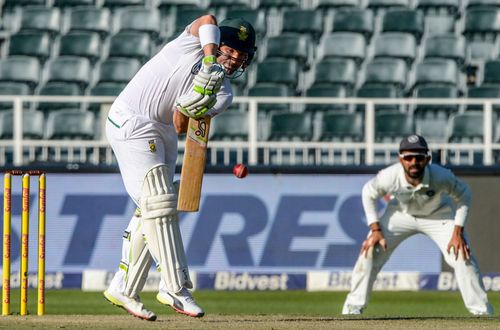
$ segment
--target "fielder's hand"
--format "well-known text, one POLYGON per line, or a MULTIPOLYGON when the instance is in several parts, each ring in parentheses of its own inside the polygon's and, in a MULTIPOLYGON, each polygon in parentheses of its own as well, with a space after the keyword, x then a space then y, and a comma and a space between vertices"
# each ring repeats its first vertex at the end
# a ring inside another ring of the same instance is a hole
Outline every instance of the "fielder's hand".
POLYGON ((216 58, 213 54, 208 56, 205 56, 202 60, 202 64, 200 69, 194 78, 193 82, 194 84, 194 91, 201 94, 205 95, 209 95, 216 94, 220 89, 225 75, 223 66, 222 66, 216 62, 216 58))
POLYGON ((361 255, 362 253, 365 257, 368 257, 368 253, 371 247, 375 247, 378 243, 381 246, 384 251, 387 249, 387 242, 383 235, 381 230, 377 230, 379 231, 372 231, 366 240, 363 242, 361 250, 361 255))
POLYGON ((176 108, 183 114, 188 117, 192 118, 197 119, 205 115, 205 113, 215 105, 217 100, 216 99, 216 94, 204 95, 193 91, 189 93, 181 96, 176 100, 176 108))
POLYGON ((447 247, 447 253, 450 254, 452 249, 456 260, 458 260, 459 254, 462 254, 463 260, 470 260, 470 249, 463 235, 463 227, 459 226, 455 226, 452 236, 449 243, 447 247))

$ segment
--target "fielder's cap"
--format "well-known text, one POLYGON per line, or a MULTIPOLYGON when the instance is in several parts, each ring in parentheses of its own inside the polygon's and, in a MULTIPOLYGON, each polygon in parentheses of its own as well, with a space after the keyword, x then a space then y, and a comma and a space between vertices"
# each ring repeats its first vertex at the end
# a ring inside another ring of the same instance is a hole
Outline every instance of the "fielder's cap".
POLYGON ((429 150, 427 143, 423 137, 419 135, 409 135, 402 139, 401 144, 400 142, 399 152, 410 150, 428 152, 429 150))

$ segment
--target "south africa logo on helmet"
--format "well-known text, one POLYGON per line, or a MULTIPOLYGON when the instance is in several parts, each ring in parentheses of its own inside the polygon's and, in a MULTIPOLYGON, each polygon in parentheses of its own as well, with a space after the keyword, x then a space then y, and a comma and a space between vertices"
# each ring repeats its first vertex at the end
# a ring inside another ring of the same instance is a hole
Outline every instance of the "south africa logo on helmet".
POLYGON ((239 51, 247 53, 249 58, 247 62, 249 63, 253 57, 257 48, 255 45, 256 41, 256 35, 255 31, 253 27, 250 23, 245 20, 241 18, 227 18, 220 23, 219 27, 221 34, 221 43, 239 51))

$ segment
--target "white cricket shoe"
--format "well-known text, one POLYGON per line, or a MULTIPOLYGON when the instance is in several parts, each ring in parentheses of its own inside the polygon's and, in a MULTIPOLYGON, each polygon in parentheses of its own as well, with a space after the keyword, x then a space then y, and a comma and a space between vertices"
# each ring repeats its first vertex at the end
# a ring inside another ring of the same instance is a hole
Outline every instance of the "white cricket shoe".
POLYGON ((363 308, 359 306, 349 305, 344 305, 342 310, 342 314, 345 315, 361 315, 363 311, 363 308))
POLYGON ((204 311, 198 306, 196 302, 193 298, 189 290, 183 287, 180 292, 176 293, 172 293, 165 290, 160 290, 156 297, 159 302, 163 304, 171 306, 174 310, 180 313, 188 315, 194 317, 200 317, 204 316, 204 311))
POLYGON ((129 297, 118 292, 113 292, 107 289, 104 293, 104 298, 114 305, 122 308, 132 315, 139 318, 150 321, 155 321, 157 317, 152 311, 145 309, 142 303, 138 297, 135 298, 129 297))

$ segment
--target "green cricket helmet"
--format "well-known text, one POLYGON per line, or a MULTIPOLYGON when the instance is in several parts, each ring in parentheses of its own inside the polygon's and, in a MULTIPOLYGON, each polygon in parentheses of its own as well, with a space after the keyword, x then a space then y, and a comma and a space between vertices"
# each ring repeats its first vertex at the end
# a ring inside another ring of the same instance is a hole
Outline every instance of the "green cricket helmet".
POLYGON ((255 45, 256 41, 256 34, 252 24, 241 18, 227 18, 219 24, 221 45, 226 45, 234 49, 248 54, 248 58, 243 65, 243 69, 248 66, 253 58, 257 49, 255 45))

